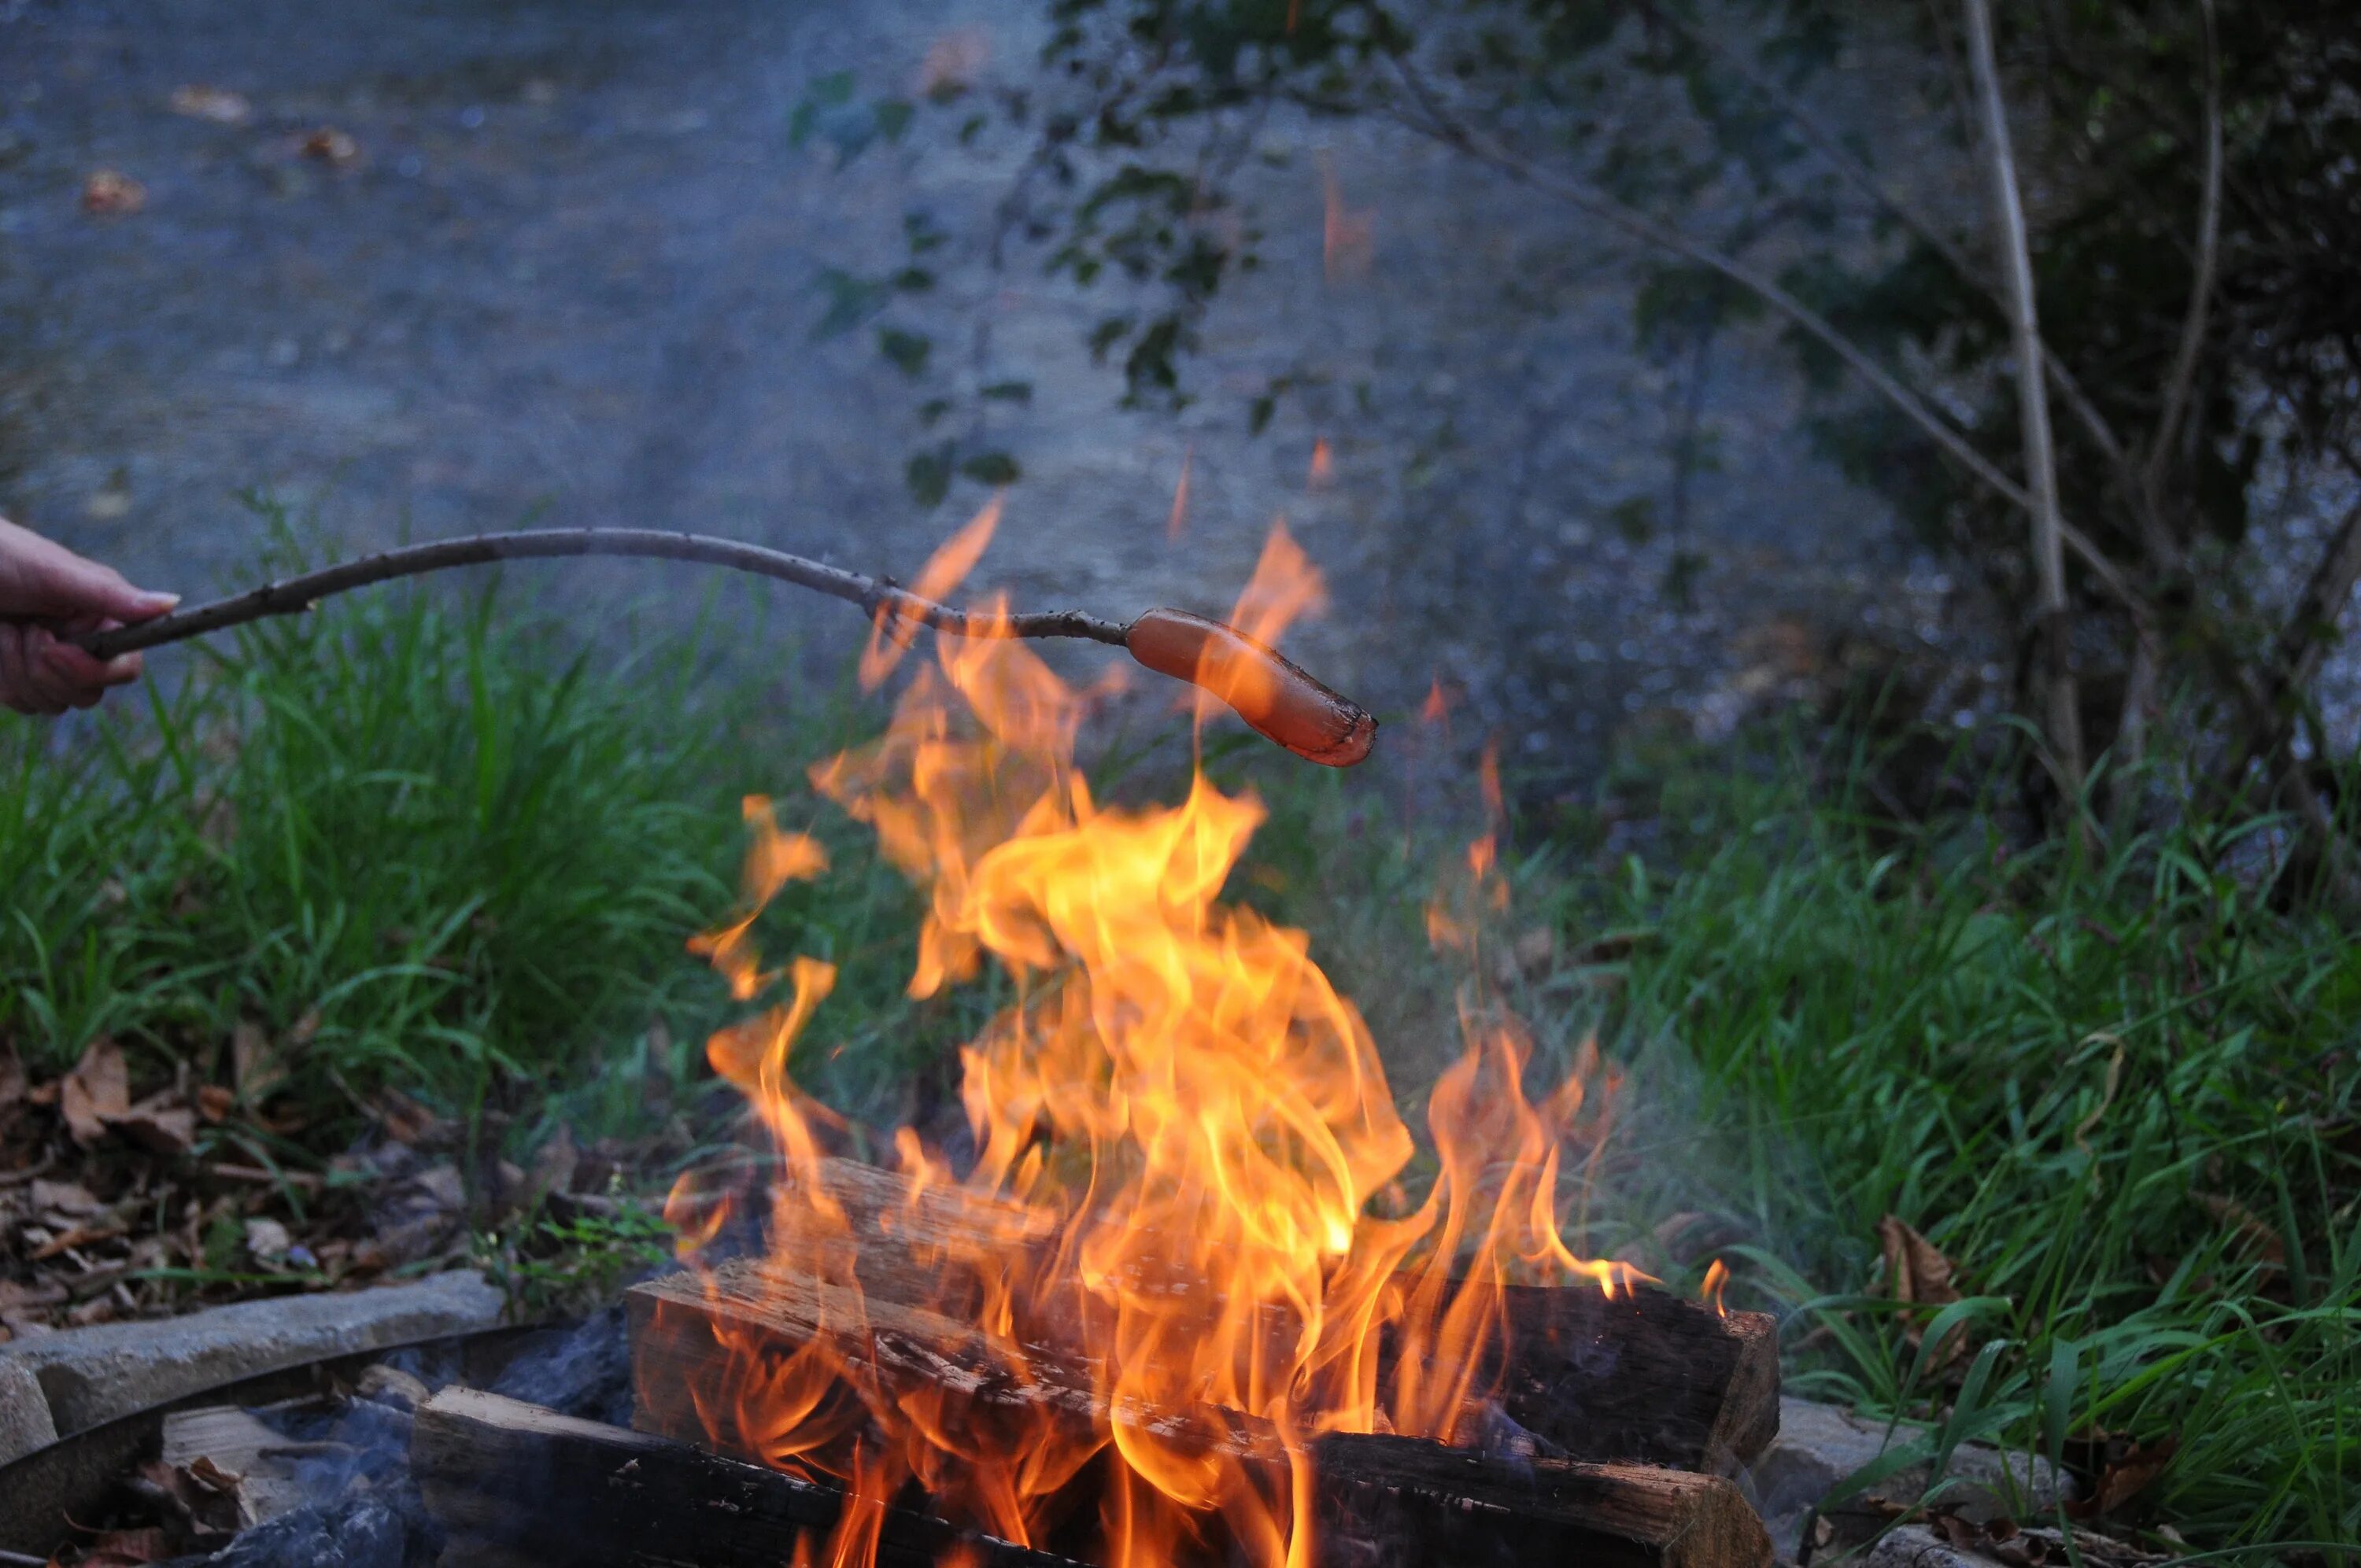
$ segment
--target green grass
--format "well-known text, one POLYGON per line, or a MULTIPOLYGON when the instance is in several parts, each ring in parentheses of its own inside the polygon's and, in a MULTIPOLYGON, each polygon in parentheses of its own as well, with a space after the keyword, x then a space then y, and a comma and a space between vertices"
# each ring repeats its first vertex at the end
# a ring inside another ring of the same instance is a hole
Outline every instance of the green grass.
MULTIPOLYGON (((1976 817, 1905 828, 1708 766, 1665 784, 1647 858, 1600 861, 1589 843, 1536 841, 1514 865, 1521 919, 1554 923, 1565 952, 1610 929, 1646 937, 1611 967, 1558 965, 1515 986, 1548 1056, 1596 1025, 1634 1074, 1621 1170, 1631 1201, 1596 1214, 1595 1250, 1640 1235, 1670 1206, 1709 1210, 1728 1229, 1743 1295, 1786 1309, 1791 1387, 1931 1423, 1930 1444, 1982 1436, 2067 1455, 2084 1428, 2180 1440, 2180 1453, 2131 1511, 2209 1548, 2361 1535, 2361 1236, 2356 1236, 2361 961, 2335 920, 2268 885, 2268 822, 2191 823, 2085 861, 2050 848, 2015 850, 1976 817), (1952 1365, 1914 1353, 1879 1282, 1875 1224, 1889 1212, 1917 1227, 1959 1266, 1971 1354, 1952 1365)), ((352 1098, 390 1081, 458 1112, 566 1117, 586 1136, 646 1116, 649 1083, 697 1078, 696 1044, 730 1004, 683 940, 734 900, 741 793, 763 788, 832 847, 832 872, 784 893, 765 922, 767 952, 809 951, 843 968, 800 1074, 881 1121, 896 1119, 994 1003, 990 982, 920 1004, 906 999, 916 905, 853 826, 800 788, 801 768, 877 716, 825 700, 791 713, 771 689, 709 684, 693 649, 622 661, 496 613, 499 600, 384 592, 239 636, 171 694, 148 691, 63 745, 43 726, 0 718, 0 1036, 49 1073, 102 1032, 126 1042, 149 1085, 180 1064, 223 1081, 230 1030, 244 1019, 282 1036, 316 1016, 294 1091, 314 1124, 265 1153, 316 1163, 357 1124, 352 1098)), ((1403 826, 1391 783, 1282 766, 1216 745, 1217 772, 1252 770, 1273 811, 1234 892, 1314 931, 1315 954, 1368 1012, 1408 1111, 1456 1047, 1448 970, 1426 951, 1418 913, 1432 872, 1466 835, 1403 826)), ((1172 793, 1168 747, 1105 783, 1109 795, 1172 793)))
MULTIPOLYGON (((675 1044, 651 1069, 677 1070, 727 1001, 683 942, 734 899, 741 793, 792 785, 843 720, 824 711, 774 718, 760 689, 730 687, 730 701, 700 701, 693 647, 637 661, 584 654, 548 626, 517 621, 489 591, 460 600, 423 592, 363 595, 320 616, 264 623, 202 650, 187 681, 120 696, 67 745, 46 725, 0 715, 0 883, 11 891, 0 934, 0 1033, 38 1073, 62 1069, 95 1035, 118 1038, 149 1085, 186 1063, 201 1080, 228 1081, 225 1045, 241 1020, 279 1039, 310 1037, 291 1057, 291 1094, 323 1124, 303 1142, 325 1148, 353 1126, 353 1099, 389 1080, 463 1114, 493 1102, 531 1102, 592 1058, 629 1055, 656 1022, 675 1044)), ((883 871, 838 882, 831 906, 803 901, 814 946, 853 950, 906 939, 906 891, 883 871)), ((636 1079, 609 1074, 577 1090, 573 1105, 627 1119, 639 1095, 636 1079)), ((884 1028, 894 1010, 882 995, 866 998, 884 1028)))

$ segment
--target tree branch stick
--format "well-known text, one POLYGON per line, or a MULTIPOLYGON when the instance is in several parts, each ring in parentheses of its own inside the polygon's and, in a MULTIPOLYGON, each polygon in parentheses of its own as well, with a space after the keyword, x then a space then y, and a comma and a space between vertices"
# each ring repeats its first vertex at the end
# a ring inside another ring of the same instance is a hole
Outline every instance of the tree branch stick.
MULTIPOLYGON (((302 613, 325 597, 374 584, 444 569, 512 560, 596 555, 656 558, 715 565, 782 580, 857 604, 873 616, 889 607, 897 620, 959 635, 973 635, 992 626, 984 618, 912 595, 889 582, 760 546, 715 537, 651 530, 577 528, 483 534, 405 546, 261 586, 246 593, 113 630, 85 634, 72 640, 101 660, 269 617, 302 613)), ((1005 628, 1010 635, 1037 638, 1081 638, 1120 645, 1126 628, 1075 610, 1010 615, 1005 628)))
MULTIPOLYGON (((1960 280, 1984 293, 2005 313, 2006 301, 1984 269, 1977 266, 1959 243, 1852 154, 1806 105, 1773 77, 1714 34, 1667 7, 1652 7, 1650 14, 1719 60, 1753 91, 1781 112, 1807 144, 1845 181, 1886 212, 1938 256, 1960 280)), ((2044 345, 2043 363, 2051 381, 2101 453, 2118 466, 2125 461, 2125 448, 2059 356, 2044 345)))
POLYGON ((2147 457, 2144 477, 2153 510, 2158 510, 2169 451, 2188 404, 2205 333, 2217 262, 2224 156, 2224 126, 2213 0, 2199 0, 2203 21, 2206 69, 2204 114, 2206 146, 2194 279, 2161 412, 2147 457))
POLYGON ((893 583, 757 545, 708 536, 648 530, 577 528, 491 533, 402 547, 262 586, 243 594, 121 628, 76 635, 70 640, 102 659, 263 619, 308 611, 322 598, 373 584, 453 567, 522 559, 601 555, 666 559, 719 565, 795 584, 861 606, 888 636, 925 625, 950 635, 1083 639, 1123 647, 1142 665, 1205 688, 1226 703, 1257 732, 1301 758, 1332 766, 1352 766, 1367 757, 1375 738, 1376 719, 1271 649, 1221 623, 1170 609, 1152 609, 1123 624, 1072 610, 989 615, 961 610, 910 593, 893 583))
POLYGON ((1988 0, 1963 0, 1970 60, 1980 101, 1984 151, 1993 184, 1995 214, 2015 350, 2038 598, 2037 604, 2045 646, 2048 740, 2059 769, 2068 813, 2077 813, 2084 767, 2079 707, 2071 666, 2062 543, 2062 526, 2029 247, 1998 73, 1988 0))
MULTIPOLYGON (((2035 510, 2034 496, 1983 456, 1930 407, 1816 311, 1746 264, 1704 245, 1596 190, 1538 167, 1448 114, 1404 62, 1395 62, 1407 88, 1419 104, 1423 118, 1402 118, 1406 126, 1655 247, 1670 251, 1718 273, 1753 293, 1821 344, 1987 488, 2024 510, 2035 510)), ((2060 518, 2058 533, 2082 561, 2105 592, 2142 624, 2153 618, 2146 600, 2085 532, 2060 518)))

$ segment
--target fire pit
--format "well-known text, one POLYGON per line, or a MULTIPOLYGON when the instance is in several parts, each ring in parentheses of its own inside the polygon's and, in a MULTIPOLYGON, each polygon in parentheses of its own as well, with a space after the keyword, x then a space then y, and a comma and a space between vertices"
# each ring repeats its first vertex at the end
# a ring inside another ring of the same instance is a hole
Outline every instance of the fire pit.
MULTIPOLYGON (((765 1122, 778 1157, 763 1176, 685 1178, 669 1205, 691 1267, 631 1291, 637 1436, 456 1391, 422 1411, 416 1461, 428 1502, 470 1560, 524 1552, 604 1563, 712 1561, 1327 1564, 1527 1562, 1574 1552, 1620 1563, 1756 1567, 1770 1555, 1762 1526, 1721 1473, 1753 1456, 1776 1428, 1775 1357, 1769 1321, 1663 1295, 1627 1264, 1578 1257, 1558 1229, 1561 1174, 1604 1131, 1595 1058, 1538 1100, 1524 1088, 1531 1049, 1514 1017, 1476 990, 1464 996, 1465 1053, 1433 1090, 1427 1120, 1438 1167, 1415 1201, 1401 1186, 1416 1151, 1360 1015, 1311 959, 1306 938, 1219 899, 1262 814, 1199 775, 1179 806, 1105 806, 1072 760, 1085 701, 1016 639, 950 637, 906 690, 884 738, 812 769, 816 791, 865 824, 928 898, 911 994, 931 996, 994 961, 1014 980, 1016 1000, 963 1051, 966 1137, 951 1151, 901 1128, 890 1172, 829 1157, 843 1125, 789 1076, 789 1054, 823 1010, 836 968, 807 953, 773 967, 752 935, 759 908, 785 883, 826 868, 820 845, 755 802, 746 910, 699 943, 742 998, 785 997, 709 1041, 709 1058, 765 1122), (715 1262, 705 1246, 752 1213, 766 1239, 759 1255, 715 1262)), ((1435 941, 1477 955, 1508 895, 1487 836, 1429 916, 1435 941)), ((1233 619, 1266 644, 1321 591, 1316 575, 1279 533, 1233 619)))

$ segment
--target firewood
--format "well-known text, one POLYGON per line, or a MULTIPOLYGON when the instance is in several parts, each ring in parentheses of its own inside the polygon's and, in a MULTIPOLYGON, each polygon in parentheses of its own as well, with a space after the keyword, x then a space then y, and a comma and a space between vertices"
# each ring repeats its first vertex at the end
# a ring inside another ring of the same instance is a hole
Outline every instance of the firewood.
POLYGON ((1516 1568, 1544 1563, 1575 1563, 1591 1568, 1768 1568, 1773 1553, 1763 1522, 1731 1483, 1722 1478, 1643 1465, 1588 1464, 1544 1459, 1520 1462, 1389 1435, 1330 1434, 1312 1443, 1319 1521, 1316 1559, 1320 1568, 1516 1568))
MULTIPOLYGON (((1109 1409, 1081 1363, 1054 1354, 1029 1354, 1023 1376, 1004 1363, 982 1332, 941 1312, 811 1278, 792 1268, 746 1262, 699 1278, 678 1275, 631 1292, 640 1427, 683 1441, 709 1441, 727 1452, 752 1453, 756 1445, 720 1399, 700 1410, 689 1390, 713 1387, 733 1364, 720 1336, 739 1345, 771 1343, 784 1353, 810 1341, 823 1324, 863 1321, 866 1367, 889 1396, 931 1388, 948 1390, 961 1401, 962 1429, 1022 1432, 1044 1417, 1082 1437, 1112 1421, 1139 1421, 1172 1438, 1230 1456, 1268 1495, 1284 1496, 1290 1462, 1285 1445, 1269 1424, 1227 1410, 1109 1409)), ((1723 1478, 1635 1464, 1493 1455, 1394 1435, 1327 1434, 1312 1443, 1321 1568, 1409 1568, 1526 1563, 1565 1556, 1652 1568, 1764 1568, 1771 1559, 1767 1536, 1742 1497, 1723 1478)))
MULTIPOLYGON (((1501 1304, 1508 1368, 1481 1367, 1477 1387, 1499 1387, 1499 1406, 1510 1418, 1576 1460, 1634 1462, 1729 1475, 1763 1452, 1777 1431, 1778 1369, 1775 1321, 1762 1313, 1728 1314, 1648 1288, 1609 1299, 1590 1285, 1506 1288, 1501 1304)), ((1008 1371, 972 1332, 951 1320, 962 1302, 939 1300, 943 1276, 917 1253, 951 1243, 990 1255, 1008 1244, 983 1245, 971 1199, 923 1190, 913 1203, 907 1179, 874 1167, 833 1158, 819 1163, 823 1193, 843 1212, 851 1240, 803 1234, 779 1239, 774 1253, 803 1260, 794 1271, 759 1261, 731 1262, 707 1277, 675 1277, 631 1291, 636 1355, 686 1356, 662 1378, 671 1387, 700 1371, 699 1327, 687 1323, 688 1343, 676 1347, 650 1341, 644 1330, 661 1299, 691 1300, 760 1325, 765 1336, 784 1348, 805 1343, 825 1325, 866 1321, 888 1361, 900 1356, 919 1369, 948 1361, 987 1387, 1008 1371), (835 1296, 813 1276, 842 1279, 850 1268, 862 1291, 835 1296)), ((1041 1387, 1087 1391, 1098 1381, 1082 1357, 1061 1345, 1027 1346, 1027 1372, 1041 1387)), ((1054 1217, 1011 1202, 992 1206, 991 1233, 1047 1246, 1054 1217)), ((1397 1346, 1382 1346, 1380 1376, 1388 1375, 1397 1346)), ((1164 1282, 1184 1297, 1186 1282, 1164 1282)))
MULTIPOLYGON (((781 1568, 805 1536, 816 1554, 835 1525, 843 1502, 840 1490, 644 1433, 572 1418, 492 1394, 453 1386, 419 1407, 412 1428, 411 1462, 427 1508, 449 1537, 445 1568, 485 1568, 526 1563, 587 1568, 781 1568)), ((1078 1568, 1070 1560, 970 1532, 909 1509, 888 1510, 877 1556, 881 1568, 932 1568, 959 1547, 988 1568, 1078 1568)))
MULTIPOLYGON (((480 1391, 452 1387, 420 1407, 412 1434, 412 1467, 430 1512, 449 1536, 446 1568, 562 1562, 578 1568, 774 1568, 793 1554, 799 1537, 821 1546, 843 1506, 840 1489, 643 1433, 566 1416, 480 1391)), ((1500 1568, 1570 1559, 1623 1568, 1767 1568, 1771 1549, 1762 1527, 1735 1488, 1722 1479, 1642 1466, 1510 1461, 1406 1438, 1336 1435, 1317 1439, 1312 1449, 1318 1513, 1315 1568, 1500 1568)), ((1075 1568, 1069 1559, 967 1531, 909 1508, 891 1509, 882 1529, 878 1561, 885 1568, 928 1568, 959 1546, 990 1568, 1075 1568)))

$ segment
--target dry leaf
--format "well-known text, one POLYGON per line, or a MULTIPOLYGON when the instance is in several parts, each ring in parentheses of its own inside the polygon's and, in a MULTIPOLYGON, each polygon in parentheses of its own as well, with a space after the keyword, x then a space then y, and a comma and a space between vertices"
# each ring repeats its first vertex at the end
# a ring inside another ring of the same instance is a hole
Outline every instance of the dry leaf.
POLYGON ((136 214, 145 206, 146 192, 140 181, 115 170, 102 168, 89 175, 82 187, 82 204, 85 211, 95 215, 115 216, 136 214))
POLYGON ((234 1081, 238 1101, 250 1107, 258 1107, 287 1080, 288 1072, 283 1060, 260 1026, 243 1019, 233 1027, 231 1046, 234 1081))
POLYGON ((1924 1305, 1944 1305, 1962 1299, 1953 1281, 1954 1265, 1917 1232, 1896 1216, 1889 1214, 1880 1221, 1877 1227, 1890 1292, 1898 1302, 1924 1305))
POLYGON ((242 125, 251 119, 253 111, 248 99, 235 91, 203 83, 189 83, 177 88, 169 98, 169 105, 172 111, 182 115, 225 125, 242 125))
POLYGON ((78 1065, 62 1080, 59 1098, 60 1113, 75 1143, 88 1148, 104 1136, 107 1123, 129 1110, 127 1070, 120 1049, 110 1038, 101 1036, 91 1042, 78 1065))
POLYGON ((2236 1242, 2246 1255, 2274 1266, 2284 1266, 2286 1253, 2285 1244, 2279 1233, 2237 1200, 2225 1195, 2194 1190, 2191 1198, 2217 1223, 2234 1225, 2236 1242))
POLYGON ((82 1568, 136 1568, 139 1565, 166 1562, 177 1554, 170 1544, 169 1533, 159 1526, 136 1530, 112 1530, 100 1533, 81 1557, 82 1568))
POLYGON ((561 1124, 555 1135, 546 1141, 535 1154, 525 1179, 525 1202, 528 1208, 536 1205, 553 1192, 569 1191, 581 1157, 569 1128, 561 1124))
POLYGON ((196 1106, 199 1113, 208 1124, 218 1124, 225 1120, 235 1107, 236 1098, 230 1090, 220 1085, 207 1084, 200 1087, 196 1093, 196 1106))
POLYGON ((439 1140, 445 1128, 440 1118, 425 1106, 395 1090, 387 1089, 379 1091, 369 1108, 379 1121, 387 1135, 394 1141, 406 1146, 439 1140))
POLYGON ((282 1223, 266 1218, 250 1218, 245 1222, 244 1238, 247 1250, 259 1263, 275 1264, 284 1259, 292 1245, 291 1238, 282 1223))
POLYGON ((302 139, 301 148, 302 155, 339 166, 349 164, 359 157, 358 145, 350 135, 335 127, 324 126, 310 132, 302 139))
POLYGON ((29 1195, 33 1209, 43 1213, 82 1217, 99 1212, 105 1205, 80 1183, 36 1179, 30 1185, 29 1195))
POLYGON ((2064 1506, 2071 1519, 2089 1519, 2116 1511, 2149 1485, 2170 1461, 2178 1450, 2178 1436, 2169 1433, 2152 1443, 2134 1446, 2118 1457, 2110 1458, 2103 1467, 2091 1498, 2068 1501, 2064 1506))
POLYGON ((153 1153, 168 1155, 186 1154, 192 1147, 195 1135, 195 1112, 169 1092, 148 1097, 119 1116, 108 1118, 108 1124, 153 1153))
MULTIPOLYGON (((1897 1302, 1937 1308, 1962 1299, 1954 1282, 1954 1264, 1898 1216, 1887 1214, 1877 1226, 1889 1290, 1897 1302)), ((1938 1374, 1953 1367, 1967 1354, 1966 1324, 1956 1324, 1932 1354, 1928 1365, 1938 1374)), ((1923 1339, 1923 1325, 1905 1321, 1905 1338, 1916 1349, 1923 1339)))

